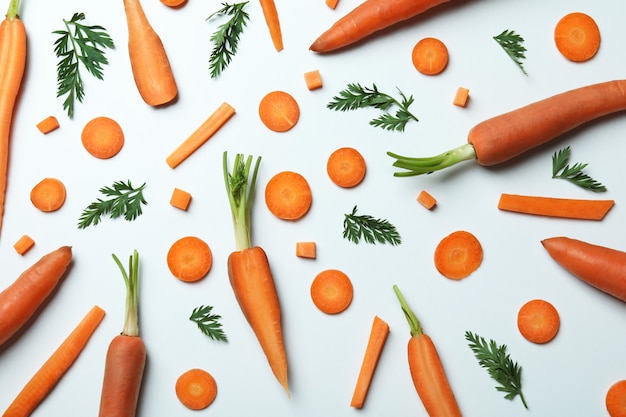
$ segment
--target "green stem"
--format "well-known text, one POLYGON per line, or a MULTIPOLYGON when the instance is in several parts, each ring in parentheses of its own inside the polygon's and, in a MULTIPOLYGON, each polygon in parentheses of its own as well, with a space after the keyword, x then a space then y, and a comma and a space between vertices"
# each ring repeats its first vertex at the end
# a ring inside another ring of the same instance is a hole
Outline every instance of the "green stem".
POLYGON ((430 157, 423 157, 419 158, 402 156, 388 151, 387 155, 397 160, 392 165, 399 168, 405 169, 406 171, 394 173, 394 176, 401 177, 413 176, 431 173, 435 171, 445 169, 463 161, 476 159, 476 155, 474 147, 468 143, 438 155, 430 157))
POLYGON ((126 336, 139 336, 138 319, 138 267, 139 259, 138 252, 134 250, 133 254, 129 259, 129 271, 127 273, 123 265, 115 254, 112 255, 121 272, 125 282, 126 288, 126 295, 125 318, 122 334, 126 336))
POLYGON ((411 331, 411 336, 418 336, 423 334, 423 330, 419 321, 417 317, 409 306, 406 300, 397 285, 394 285, 393 288, 396 295, 399 300, 404 314, 409 324, 411 331))
POLYGON ((6 16, 7 19, 12 20, 19 17, 19 1, 21 0, 11 0, 6 16))

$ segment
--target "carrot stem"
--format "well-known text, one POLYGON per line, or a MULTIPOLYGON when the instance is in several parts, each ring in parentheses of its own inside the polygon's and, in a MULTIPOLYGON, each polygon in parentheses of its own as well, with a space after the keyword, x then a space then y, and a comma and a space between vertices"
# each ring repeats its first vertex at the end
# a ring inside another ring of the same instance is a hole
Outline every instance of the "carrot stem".
POLYGON ((11 0, 9 6, 6 16, 7 19, 12 20, 18 17, 19 13, 19 0, 11 0))
POLYGON ((476 154, 473 145, 468 143, 435 156, 429 157, 412 157, 402 156, 392 152, 387 152, 387 155, 397 160, 392 165, 399 168, 405 169, 407 171, 395 172, 393 176, 400 177, 406 177, 427 174, 450 167, 463 161, 476 159, 476 154))
POLYGON ((408 303, 401 292, 398 286, 394 284, 393 288, 396 295, 399 300, 403 312, 410 326, 411 336, 418 336, 423 334, 423 330, 421 326, 420 322, 415 314, 409 306, 408 303))
POLYGON ((122 334, 128 336, 139 336, 138 323, 138 265, 139 259, 137 251, 135 250, 129 260, 129 271, 127 272, 118 257, 114 254, 112 255, 122 274, 126 285, 126 308, 124 325, 122 334))

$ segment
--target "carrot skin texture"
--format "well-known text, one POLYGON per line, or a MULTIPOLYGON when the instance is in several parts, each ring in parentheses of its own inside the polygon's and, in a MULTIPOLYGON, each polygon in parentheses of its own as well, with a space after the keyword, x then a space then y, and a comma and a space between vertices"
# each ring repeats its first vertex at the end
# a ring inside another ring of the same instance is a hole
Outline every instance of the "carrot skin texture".
POLYGON ((26 270, 10 285, 0 293, 0 345, 4 344, 10 338, 28 321, 39 308, 46 298, 50 295, 60 282, 72 259, 72 252, 70 246, 64 246, 47 254, 26 270))
POLYGON ((510 194, 502 193, 498 205, 498 209, 507 211, 544 216, 588 220, 602 220, 614 205, 614 200, 589 200, 532 196, 510 194))

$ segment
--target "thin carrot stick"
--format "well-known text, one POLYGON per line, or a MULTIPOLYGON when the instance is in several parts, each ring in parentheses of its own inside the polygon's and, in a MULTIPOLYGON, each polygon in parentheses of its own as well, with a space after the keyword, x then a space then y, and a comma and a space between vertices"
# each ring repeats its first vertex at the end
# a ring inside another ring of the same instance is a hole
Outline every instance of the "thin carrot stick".
POLYGON ((531 196, 503 193, 500 198, 498 205, 499 210, 544 216, 585 220, 602 220, 614 204, 614 200, 593 200, 579 199, 559 198, 536 196, 531 196))
POLYGON ((282 35, 279 18, 274 0, 260 0, 260 2, 263 12, 270 34, 273 43, 276 51, 281 51, 283 48, 283 42, 282 35))

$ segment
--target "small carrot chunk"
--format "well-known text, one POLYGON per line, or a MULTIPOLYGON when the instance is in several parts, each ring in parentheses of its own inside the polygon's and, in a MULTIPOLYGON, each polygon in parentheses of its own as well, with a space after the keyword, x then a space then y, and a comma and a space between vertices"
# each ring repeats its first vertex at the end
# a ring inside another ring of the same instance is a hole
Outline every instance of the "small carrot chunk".
POLYGON ((120 125, 114 120, 108 117, 100 116, 89 121, 84 127, 81 134, 81 140, 84 148, 93 156, 100 159, 109 159, 118 154, 124 145, 124 134, 120 125))
POLYGON ((451 233, 442 239, 436 247, 434 255, 434 262, 437 270, 443 275, 448 278, 458 280, 465 278, 475 271, 481 265, 483 254, 483 250, 481 244, 474 235, 466 231, 460 230, 451 233))
POLYGON ((48 177, 43 179, 32 188, 30 194, 30 199, 34 207, 44 212, 51 212, 60 209, 63 205, 66 199, 66 189, 62 181, 55 178, 48 177))
POLYGON ((458 87, 453 102, 454 105, 461 107, 465 107, 467 103, 469 96, 469 89, 462 87, 458 87))
POLYGON ((579 12, 575 12, 566 15, 557 22, 554 32, 554 39, 556 46, 559 51, 566 59, 576 62, 583 62, 592 58, 597 52, 600 46, 601 38, 599 29, 594 19, 589 15, 579 12))
POLYGON ((326 0, 325 2, 327 6, 331 8, 331 9, 335 9, 337 7, 339 0, 326 0))
POLYGON ((180 402, 186 407, 192 410, 199 410, 204 409, 213 403, 217 395, 217 384, 213 376, 206 371, 198 368, 193 368, 180 375, 177 379, 175 386, 176 395, 180 402))
POLYGON ((316 243, 311 241, 305 242, 296 242, 296 257, 315 259, 316 257, 316 243))
POLYGON ((170 204, 174 207, 186 211, 191 201, 191 194, 186 191, 182 190, 178 188, 174 188, 170 200, 170 204))
POLYGON ((312 193, 309 185, 307 181, 301 174, 290 171, 282 171, 273 176, 267 184, 265 190, 265 201, 268 208, 275 216, 283 220, 298 220, 304 216, 309 210, 312 203, 312 193))
POLYGON ((308 89, 309 90, 313 90, 321 88, 323 85, 321 75, 319 70, 311 70, 313 71, 306 72, 304 73, 304 77, 306 85, 308 89))
POLYGON ((167 254, 167 264, 172 274, 177 278, 185 282, 194 282, 198 281, 206 276, 212 267, 212 252, 208 244, 200 238, 193 236, 185 236, 172 244, 167 254))
POLYGON ((330 179, 337 185, 344 188, 351 188, 356 186, 362 182, 366 173, 366 162, 361 153, 354 148, 344 147, 336 150, 331 154, 327 161, 327 173, 330 179))
POLYGON ((16 251, 19 255, 24 255, 34 246, 35 242, 31 237, 27 235, 23 235, 17 240, 13 246, 16 251))
POLYGON ((611 385, 607 391, 605 399, 605 405, 607 410, 610 417, 626 417, 626 380, 620 380, 611 385))
POLYGON ((51 115, 50 115, 39 122, 36 126, 41 133, 46 134, 47 134, 59 128, 59 124, 58 120, 55 116, 51 115))
POLYGON ((177 8, 181 7, 187 3, 187 0, 161 0, 162 3, 167 6, 173 8, 177 8))
POLYGON ((314 304, 319 310, 327 314, 337 314, 342 312, 348 308, 353 298, 353 287, 350 278, 342 271, 335 269, 328 269, 319 273, 314 279, 311 285, 310 290, 311 297, 314 304))
POLYGON ((428 37, 422 39, 415 44, 411 56, 412 62, 416 70, 425 75, 438 75, 445 69, 448 63, 449 55, 446 45, 440 40, 436 38, 428 37))
POLYGON ((429 193, 425 190, 422 190, 418 195, 417 200, 420 204, 429 210, 432 210, 435 206, 437 204, 437 200, 429 193))
POLYGON ((269 129, 276 132, 286 132, 296 125, 300 116, 300 109, 296 100, 289 93, 282 91, 272 91, 263 97, 259 105, 259 116, 263 124, 269 129))
POLYGON ((560 318, 557 310, 550 302, 540 299, 534 299, 526 303, 519 309, 517 319, 518 329, 524 338, 534 343, 543 344, 552 340, 556 335, 560 326, 560 318))

